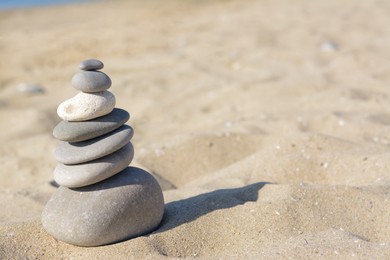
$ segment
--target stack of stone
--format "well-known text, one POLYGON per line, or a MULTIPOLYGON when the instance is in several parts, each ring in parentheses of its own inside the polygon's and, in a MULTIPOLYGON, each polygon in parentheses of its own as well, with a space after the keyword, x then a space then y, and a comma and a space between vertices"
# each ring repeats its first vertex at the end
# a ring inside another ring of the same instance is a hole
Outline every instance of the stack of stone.
POLYGON ((107 90, 111 85, 111 80, 106 74, 98 70, 103 69, 103 63, 97 60, 86 60, 80 64, 81 71, 75 74, 72 80, 72 85, 77 89, 81 91, 78 95, 60 104, 57 110, 58 115, 64 120, 57 125, 53 132, 54 137, 61 140, 55 151, 55 158, 59 163, 55 169, 54 174, 55 181, 60 185, 72 188, 86 186, 104 180, 121 171, 127 167, 133 159, 134 151, 129 139, 133 136, 133 129, 129 126, 123 124, 129 120, 129 114, 124 110, 115 108, 115 98, 113 94, 107 90))
POLYGON ((74 97, 60 104, 57 110, 59 117, 63 119, 55 128, 53 132, 54 137, 61 140, 54 153, 58 164, 54 171, 54 179, 61 186, 47 204, 42 215, 42 222, 45 229, 52 235, 58 239, 73 244, 83 246, 94 246, 108 244, 143 234, 152 230, 160 223, 164 210, 164 203, 161 188, 154 178, 147 172, 134 167, 128 167, 134 156, 134 150, 130 140, 133 135, 133 129, 125 123, 130 119, 127 111, 115 107, 115 96, 106 89, 111 88, 111 80, 106 74, 100 71, 104 66, 101 61, 94 59, 82 61, 79 67, 81 71, 75 74, 72 80, 72 85, 81 92, 74 97))

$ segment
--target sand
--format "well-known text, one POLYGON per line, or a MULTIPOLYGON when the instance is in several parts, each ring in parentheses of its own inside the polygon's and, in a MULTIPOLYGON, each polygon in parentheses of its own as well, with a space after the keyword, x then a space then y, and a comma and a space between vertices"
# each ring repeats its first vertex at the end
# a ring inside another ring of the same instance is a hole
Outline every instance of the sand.
POLYGON ((377 0, 370 1, 340 0, 185 1, 171 0, 162 2, 156 1, 119 1, 8 11, 0 14, 0 259, 157 259, 161 258, 240 259, 352 259, 390 259, 390 50, 390 2, 377 0), (163 187, 166 204, 164 220, 158 229, 151 234, 108 246, 89 248, 77 247, 57 241, 44 231, 40 222, 40 215, 44 205, 56 188, 53 182, 53 171, 56 163, 52 154, 57 142, 52 136, 53 127, 60 121, 56 114, 56 107, 64 100, 77 94, 70 83, 80 61, 92 57, 101 59, 113 83, 110 90, 117 96, 117 106, 128 110, 131 115, 130 123, 134 128, 135 165, 143 167, 156 175, 163 187), (41 92, 27 93, 19 86, 24 83, 42 86, 41 92))

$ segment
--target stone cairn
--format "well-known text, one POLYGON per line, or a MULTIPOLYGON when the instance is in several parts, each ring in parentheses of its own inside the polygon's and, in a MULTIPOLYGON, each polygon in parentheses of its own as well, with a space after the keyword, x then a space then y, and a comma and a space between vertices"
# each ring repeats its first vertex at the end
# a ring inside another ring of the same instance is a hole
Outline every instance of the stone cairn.
POLYGON ((150 232, 157 228, 162 219, 164 211, 164 200, 160 186, 151 174, 141 169, 133 167, 128 167, 134 156, 134 149, 130 141, 133 135, 133 129, 125 124, 129 118, 129 113, 122 109, 115 108, 115 96, 107 90, 111 85, 111 80, 106 74, 100 71, 104 66, 100 60, 90 59, 80 63, 79 67, 81 71, 75 74, 72 80, 73 87, 80 91, 76 96, 59 105, 57 112, 62 121, 54 128, 53 136, 61 141, 56 148, 54 154, 58 164, 54 171, 54 179, 60 186, 46 205, 42 214, 42 224, 47 232, 61 241, 80 246, 98 246, 117 242, 150 232))

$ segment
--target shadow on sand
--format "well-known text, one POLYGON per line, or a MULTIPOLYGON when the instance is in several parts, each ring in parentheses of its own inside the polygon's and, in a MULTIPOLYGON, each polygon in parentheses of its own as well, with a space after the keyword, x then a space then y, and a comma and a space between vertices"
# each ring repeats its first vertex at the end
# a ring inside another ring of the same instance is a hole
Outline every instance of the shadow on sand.
POLYGON ((259 182, 239 188, 226 189, 222 189, 181 200, 171 202, 166 204, 164 216, 159 228, 153 233, 160 233, 177 227, 183 224, 191 222, 202 216, 207 214, 216 210, 230 208, 250 202, 257 201, 259 190, 267 184, 272 184, 265 182, 259 182))

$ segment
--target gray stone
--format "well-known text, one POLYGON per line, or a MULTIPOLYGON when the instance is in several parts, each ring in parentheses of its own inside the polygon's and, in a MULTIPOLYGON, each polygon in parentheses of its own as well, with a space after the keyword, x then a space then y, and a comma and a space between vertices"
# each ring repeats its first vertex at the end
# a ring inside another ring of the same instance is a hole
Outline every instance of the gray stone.
POLYGON ((112 83, 110 78, 104 73, 99 71, 79 71, 73 76, 72 81, 72 86, 77 89, 81 91, 91 93, 96 92, 100 92, 106 90, 110 87, 112 83))
POLYGON ((111 113, 115 106, 116 101, 115 97, 111 92, 107 91, 101 91, 103 92, 90 93, 80 92, 75 96, 61 103, 57 109, 57 113, 60 118, 67 121, 84 121, 89 120, 103 116, 111 113))
POLYGON ((164 198, 160 187, 155 179, 147 172, 138 168, 133 167, 129 167, 121 172, 99 183, 81 188, 71 189, 61 186, 54 194, 45 207, 42 214, 42 223, 45 230, 54 237, 67 243, 82 246, 96 246, 114 243, 128 239, 151 232, 156 229, 162 219, 164 212, 164 198))
POLYGON ((64 141, 71 142, 78 142, 87 140, 103 135, 112 131, 118 128, 128 121, 130 116, 128 112, 122 109, 115 108, 112 112, 104 116, 93 119, 92 120, 76 122, 71 122, 63 120, 54 128, 53 132, 53 136, 57 139, 64 141))
POLYGON ((18 86, 18 88, 19 92, 24 94, 31 95, 40 94, 44 94, 45 92, 45 90, 41 85, 32 83, 20 83, 18 86))
POLYGON ((58 164, 54 171, 54 179, 59 185, 64 186, 71 188, 81 187, 93 184, 99 182, 108 178, 118 173, 127 167, 131 162, 133 158, 134 154, 134 149, 131 143, 128 143, 127 145, 115 152, 104 157, 82 164, 70 165, 58 164))
POLYGON ((88 59, 83 61, 79 64, 79 68, 82 70, 88 71, 89 70, 99 70, 103 68, 104 66, 103 62, 99 61, 101 60, 93 59, 88 59))
POLYGON ((100 136, 96 138, 80 142, 69 143, 61 141, 57 146, 54 152, 54 156, 57 161, 64 164, 77 164, 86 162, 91 161, 112 153, 120 149, 129 142, 133 135, 133 130, 129 125, 124 125, 119 128, 107 134, 100 136))

